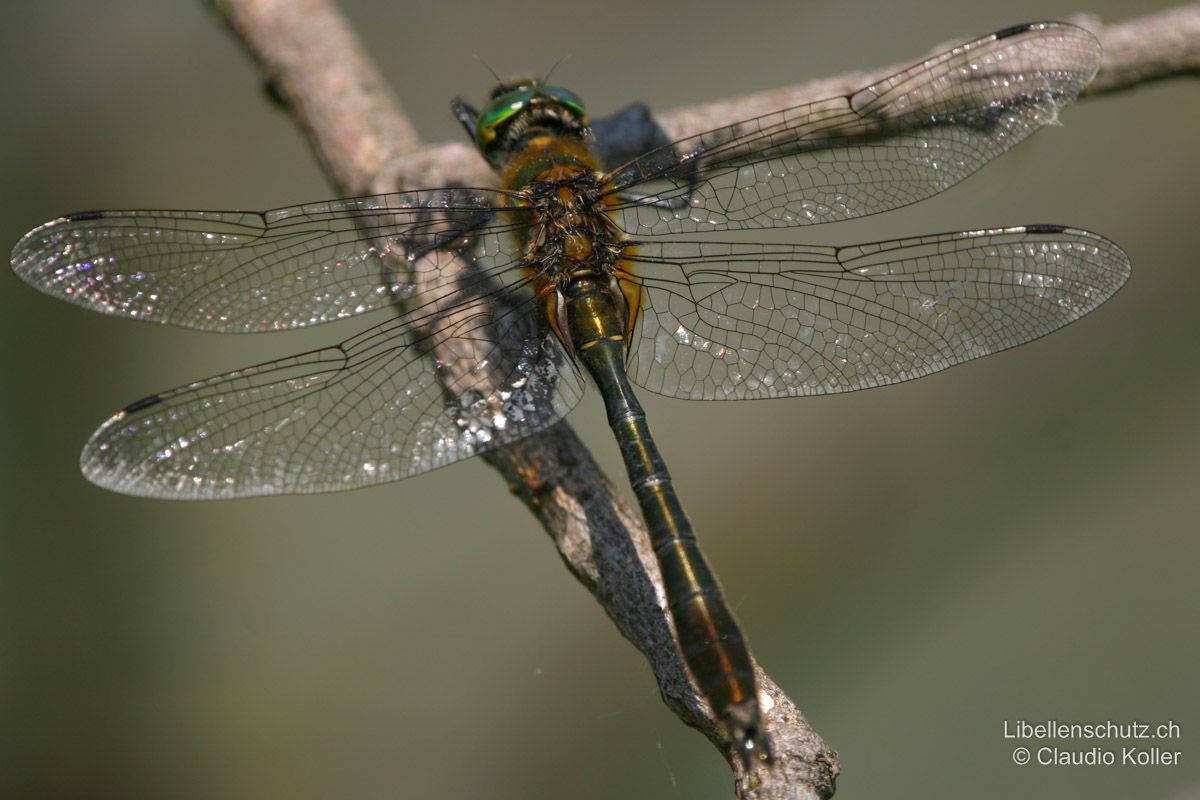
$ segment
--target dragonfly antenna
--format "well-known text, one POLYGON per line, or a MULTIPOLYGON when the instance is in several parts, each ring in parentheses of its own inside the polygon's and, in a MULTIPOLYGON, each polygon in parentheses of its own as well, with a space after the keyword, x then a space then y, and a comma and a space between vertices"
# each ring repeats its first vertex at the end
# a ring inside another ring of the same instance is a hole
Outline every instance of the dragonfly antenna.
POLYGON ((501 84, 505 82, 490 65, 477 54, 473 54, 473 58, 482 65, 494 78, 497 84, 501 84))
POLYGON ((571 53, 568 53, 559 58, 546 73, 542 80, 542 85, 547 85, 551 76, 558 66, 571 57, 571 53))

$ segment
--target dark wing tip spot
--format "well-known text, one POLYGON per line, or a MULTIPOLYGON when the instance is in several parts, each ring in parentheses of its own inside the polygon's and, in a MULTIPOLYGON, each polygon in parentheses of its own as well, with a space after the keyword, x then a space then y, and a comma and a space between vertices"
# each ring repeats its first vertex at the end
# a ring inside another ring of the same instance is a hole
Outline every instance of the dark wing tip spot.
POLYGON ((1032 26, 1028 23, 1008 27, 996 32, 994 36, 996 40, 1000 40, 1011 37, 1030 30, 1032 26))
POLYGON ((122 410, 126 414, 135 413, 146 408, 162 402, 161 396, 157 395, 152 395, 131 403, 122 410))
POLYGON ((1050 224, 1035 224, 1024 226, 1027 233, 1036 234, 1059 234, 1066 230, 1066 226, 1050 224))
POLYGON ((103 212, 91 211, 87 212, 78 212, 69 214, 65 217, 68 221, 75 222, 88 221, 100 219, 104 216, 103 212))

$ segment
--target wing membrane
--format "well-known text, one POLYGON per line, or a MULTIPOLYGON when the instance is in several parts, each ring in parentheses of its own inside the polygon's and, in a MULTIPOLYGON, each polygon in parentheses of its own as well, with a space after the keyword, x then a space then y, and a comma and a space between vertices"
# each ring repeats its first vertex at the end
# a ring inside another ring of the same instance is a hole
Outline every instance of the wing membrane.
POLYGON ((841 247, 693 242, 639 243, 631 257, 637 279, 645 288, 642 321, 631 347, 629 372, 635 383, 662 395, 705 400, 798 396, 842 392, 905 381, 1036 339, 1084 315, 1110 297, 1126 280, 1131 269, 1127 257, 1115 244, 1094 233, 1057 226, 1030 226, 926 236, 841 247))
POLYGON ((703 133, 651 151, 610 174, 610 192, 638 197, 618 204, 624 229, 635 235, 745 228, 808 225, 860 217, 904 206, 947 189, 1056 118, 1091 79, 1099 66, 1100 45, 1088 31, 1062 23, 1040 23, 1009 29, 957 47, 850 94, 774 113, 703 133))
POLYGON ((92 482, 122 493, 176 499, 204 499, 343 490, 400 479, 506 444, 554 423, 577 403, 583 388, 567 354, 536 313, 531 296, 508 290, 503 295, 476 293, 466 302, 428 315, 420 321, 393 319, 335 346, 214 377, 138 401, 112 417, 93 434, 81 456, 82 471, 92 482))
MULTIPOLYGON (((106 313, 212 331, 250 332, 300 328, 391 307, 393 317, 338 345, 210 378, 136 402, 109 419, 90 439, 81 457, 83 472, 101 486, 130 494, 193 499, 341 490, 401 479, 516 440, 558 421, 582 396, 580 376, 546 321, 529 284, 547 279, 520 253, 529 202, 513 191, 450 188, 332 201, 264 212, 122 211, 70 215, 30 231, 11 252, 15 272, 42 292, 106 313)), ((634 381, 657 393, 692 399, 762 398, 834 393, 904 381, 1035 339, 1083 316, 1117 291, 1129 275, 1128 257, 1115 245, 1094 233, 1057 226, 1028 226, 918 237, 842 247, 676 241, 627 243, 622 262, 643 288, 641 322, 630 343, 629 372, 634 381)), ((1014 27, 953 49, 848 95, 769 114, 653 149, 606 176, 606 205, 633 235, 818 224, 891 210, 944 191, 1058 116, 1098 69, 1100 46, 1088 32, 1059 22, 1014 27)))
POLYGON ((351 316, 400 302, 434 302, 455 279, 427 269, 420 284, 408 269, 409 260, 443 247, 451 249, 457 238, 470 234, 486 251, 478 254, 499 269, 516 262, 508 231, 514 223, 511 195, 494 190, 446 189, 347 199, 261 212, 133 211, 90 212, 56 219, 28 233, 14 248, 11 262, 18 275, 41 291, 79 305, 110 314, 218 332, 256 332, 304 327, 351 316))

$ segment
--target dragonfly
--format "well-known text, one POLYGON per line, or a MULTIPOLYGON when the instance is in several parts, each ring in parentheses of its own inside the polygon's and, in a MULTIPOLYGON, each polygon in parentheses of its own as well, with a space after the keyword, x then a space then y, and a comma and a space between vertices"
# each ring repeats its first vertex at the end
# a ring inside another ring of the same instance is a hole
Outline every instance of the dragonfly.
POLYGON ((452 109, 498 177, 495 187, 448 187, 327 201, 267 211, 102 211, 64 215, 28 232, 11 251, 15 273, 44 293, 105 314, 226 334, 292 330, 371 314, 372 325, 338 344, 222 374, 139 399, 105 420, 82 449, 81 472, 99 486, 136 496, 213 499, 351 489, 403 479, 516 441, 557 423, 578 403, 588 377, 600 392, 659 564, 682 659, 738 759, 748 766, 773 760, 749 647, 701 551, 633 387, 676 398, 707 400, 797 397, 852 391, 910 380, 1036 339, 1085 315, 1117 292, 1131 272, 1121 248, 1094 232, 1051 224, 998 227, 837 246, 719 240, 714 232, 830 224, 895 209, 945 191, 1048 123, 1089 83, 1098 68, 1101 46, 1088 31, 1061 22, 1016 25, 955 47, 846 95, 784 109, 671 142, 661 132, 629 137, 623 125, 590 118, 578 95, 535 78, 501 82, 481 110, 455 99, 452 109))

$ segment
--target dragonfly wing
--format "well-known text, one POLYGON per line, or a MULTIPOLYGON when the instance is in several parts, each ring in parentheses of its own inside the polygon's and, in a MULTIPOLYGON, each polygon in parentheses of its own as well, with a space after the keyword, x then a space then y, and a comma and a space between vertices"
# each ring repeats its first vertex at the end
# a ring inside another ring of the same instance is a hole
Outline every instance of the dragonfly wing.
POLYGON ((1094 233, 1057 226, 1029 226, 926 236, 841 247, 695 242, 639 243, 628 258, 643 292, 641 323, 631 347, 629 373, 635 382, 656 393, 691 399, 763 398, 838 393, 905 381, 1036 339, 1088 313, 1116 292, 1131 273, 1128 258, 1115 244, 1094 233))
POLYGON ((111 211, 82 213, 56 219, 29 232, 14 247, 10 260, 18 276, 45 293, 104 313, 210 331, 257 332, 305 327, 359 314, 396 303, 433 302, 456 280, 427 269, 419 283, 409 271, 410 260, 469 235, 485 244, 486 256, 498 268, 516 260, 505 232, 513 223, 510 194, 486 189, 444 189, 354 198, 260 212, 166 211, 111 211))
POLYGON ((637 236, 671 232, 807 225, 861 217, 914 203, 951 187, 1043 126, 1055 122, 1060 109, 1074 100, 1098 69, 1101 50, 1096 38, 1083 29, 1063 23, 1038 23, 1008 29, 957 47, 847 95, 787 109, 703 133, 651 151, 611 173, 608 183, 625 230, 637 236))
POLYGON ((392 319, 335 346, 214 377, 136 402, 106 421, 88 441, 81 457, 82 470, 92 482, 122 493, 177 499, 200 499, 343 490, 389 481, 430 470, 513 441, 553 424, 576 404, 584 388, 567 354, 538 314, 530 292, 485 292, 478 283, 460 293, 472 299, 418 319, 392 319))

